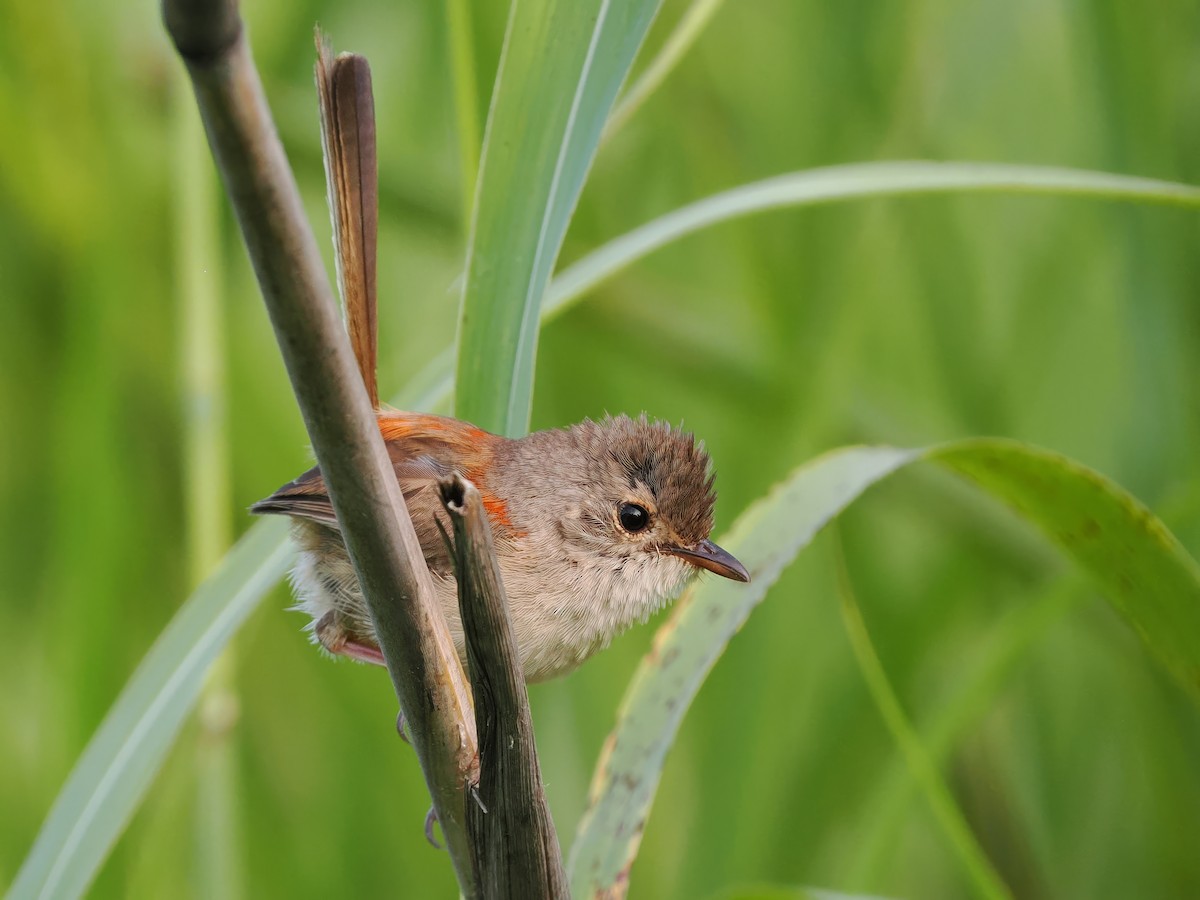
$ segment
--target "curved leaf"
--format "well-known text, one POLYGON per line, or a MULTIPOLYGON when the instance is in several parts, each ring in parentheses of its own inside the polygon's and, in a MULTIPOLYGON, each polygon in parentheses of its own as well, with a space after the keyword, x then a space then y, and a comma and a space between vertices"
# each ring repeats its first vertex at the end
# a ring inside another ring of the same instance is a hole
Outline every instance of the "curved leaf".
POLYGON ((79 759, 56 800, 10 890, 8 898, 72 898, 83 894, 141 799, 199 695, 209 667, 265 593, 277 584, 292 556, 285 520, 275 519, 256 525, 237 543, 214 574, 189 598, 149 651, 79 759))
MULTIPOLYGON (((965 192, 1040 194, 1200 207, 1200 188, 1173 182, 1075 169, 983 163, 913 161, 852 164, 794 172, 733 188, 689 204, 618 237, 560 271, 550 283, 541 306, 540 321, 544 325, 573 306, 589 292, 630 265, 670 243, 708 227, 749 215, 778 209, 884 197, 965 192)), ((455 386, 453 356, 446 350, 426 367, 420 378, 428 385, 428 409, 449 409, 455 386)), ((460 408, 461 417, 471 418, 460 408)))
POLYGON ((545 301, 545 315, 550 315, 634 262, 673 241, 710 226, 755 213, 789 207, 813 205, 859 199, 922 194, 970 192, 1075 196, 1200 207, 1200 188, 1178 183, 1078 169, 986 163, 915 161, 899 161, 841 165, 790 173, 739 186, 689 204, 616 238, 557 274, 545 301))
POLYGON ((822 526, 874 483, 919 458, 936 462, 962 475, 1007 504, 1059 546, 1089 574, 1165 665, 1194 692, 1200 685, 1200 568, 1163 524, 1126 492, 1099 474, 1054 453, 1003 440, 971 440, 916 451, 856 447, 836 451, 807 464, 741 516, 723 544, 747 564, 755 580, 747 587, 711 580, 690 590, 660 631, 629 688, 596 771, 588 810, 581 822, 571 854, 572 895, 582 898, 610 890, 628 875, 658 783, 663 761, 688 705, 725 646, 782 571, 822 526))
POLYGON ((1061 455, 1003 440, 970 440, 932 449, 929 458, 969 479, 1004 502, 1037 527, 1090 575, 1101 591, 1143 639, 1149 648, 1184 686, 1200 696, 1200 567, 1163 523, 1150 510, 1105 477, 1061 455))
POLYGON ((468 255, 459 334, 457 415, 483 427, 513 437, 528 429, 538 328, 538 311, 583 182, 593 160, 605 120, 659 6, 661 0, 516 0, 512 7, 486 133, 468 255))

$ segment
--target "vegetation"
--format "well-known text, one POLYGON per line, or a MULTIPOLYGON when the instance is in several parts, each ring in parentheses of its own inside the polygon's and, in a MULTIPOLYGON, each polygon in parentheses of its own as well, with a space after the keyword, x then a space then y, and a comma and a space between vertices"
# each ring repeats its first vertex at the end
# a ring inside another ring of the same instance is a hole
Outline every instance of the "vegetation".
MULTIPOLYGON (((679 727, 631 877, 631 897, 786 896, 780 891, 736 892, 744 884, 810 885, 899 896, 1193 896, 1200 888, 1196 705, 1197 587, 1191 551, 1200 546, 1194 313, 1196 192, 1177 185, 1001 168, 951 170, 990 194, 888 198, 945 169, 857 168, 855 202, 742 216, 676 241, 590 288, 539 333, 531 426, 550 427, 611 409, 681 419, 705 439, 719 467, 719 533, 775 485, 873 483, 860 469, 830 477, 828 449, 859 443, 921 446, 989 434, 1053 448, 1118 482, 1160 516, 1182 547, 1111 483, 1051 456, 1004 444, 953 443, 930 455, 1012 502, 1068 552, 957 479, 904 453, 886 457, 903 469, 851 508, 782 574, 724 652, 679 727), (1073 539, 1101 523, 1091 555, 1073 539)), ((0 743, 0 883, 9 884, 80 752, 180 603, 249 523, 244 507, 308 464, 304 435, 235 229, 219 198, 188 95, 155 12, 147 3, 114 15, 73 0, 62 10, 7 4, 0 100, 10 135, 0 151, 0 281, 12 318, 0 335, 3 468, 5 728, 0 743)), ((1034 163, 1197 184, 1191 56, 1199 21, 1182 3, 1151 21, 1109 5, 912 3, 882 8, 779 2, 759 6, 666 3, 634 70, 643 71, 682 21, 700 22, 696 46, 603 144, 568 229, 560 269, 653 218, 720 191, 792 171, 830 192, 848 172, 807 171, 856 161, 922 158, 1034 163)), ((159 773, 134 770, 151 788, 96 878, 94 896, 325 896, 364 892, 438 897, 454 890, 449 864, 420 837, 428 797, 391 731, 392 689, 379 671, 321 660, 303 639, 283 588, 255 603, 283 566, 278 533, 259 528, 196 598, 210 612, 180 624, 154 652, 169 665, 217 618, 230 631, 249 614, 159 773)), ((456 328, 475 157, 505 28, 502 8, 453 0, 374 7, 268 4, 245 9, 258 62, 314 223, 327 233, 308 36, 314 19, 372 61, 381 128, 381 385, 415 407, 434 401, 456 328)), ((655 628, 638 628, 567 680, 531 688, 543 773, 565 849, 584 811, 588 783, 619 703, 655 628)), ((754 511, 733 530, 777 569, 839 503, 818 492, 754 511)), ((522 404, 476 396, 480 416, 509 431, 524 428, 522 404)), ((708 581, 662 639, 685 633, 689 612, 733 594, 708 581)), ((473 356, 456 364, 464 379, 484 383, 473 356)), ((511 63, 536 75, 535 57, 511 63)))

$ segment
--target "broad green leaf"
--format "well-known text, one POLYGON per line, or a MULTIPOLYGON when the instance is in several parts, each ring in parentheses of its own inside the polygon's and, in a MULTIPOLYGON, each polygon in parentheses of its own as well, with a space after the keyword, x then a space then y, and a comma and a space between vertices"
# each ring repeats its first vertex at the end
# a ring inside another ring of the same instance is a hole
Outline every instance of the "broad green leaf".
POLYGON ((612 888, 628 876, 661 773, 662 764, 688 705, 727 643, 785 568, 821 528, 871 485, 915 460, 928 459, 960 474, 1010 506, 1068 554, 1086 571, 1162 662, 1194 692, 1200 684, 1200 568, 1156 517, 1120 488, 1097 473, 1056 454, 1004 440, 972 440, 916 451, 859 447, 835 451, 805 465, 740 517, 723 543, 749 567, 754 579, 748 587, 715 580, 702 582, 689 591, 660 631, 628 690, 594 778, 588 810, 580 824, 572 850, 570 868, 574 897, 590 897, 612 888))
POLYGON ((514 437, 528 429, 540 306, 566 230, 612 104, 660 4, 660 0, 514 0, 486 131, 469 246, 459 331, 457 415, 485 428, 514 437))
POLYGON ((292 555, 285 520, 267 520, 250 530, 232 549, 216 572, 189 598, 147 654, 81 756, 55 802, 10 890, 9 899, 79 897, 86 889, 140 801, 200 693, 207 670, 265 593, 276 585, 292 555))
POLYGON ((1185 687, 1200 695, 1200 568, 1167 527, 1138 501, 1102 475, 1060 455, 1009 441, 981 439, 950 444, 930 451, 929 458, 967 478, 1012 507, 1015 512, 1032 523, 1088 573, 1104 595, 1140 635, 1151 650, 1185 687))

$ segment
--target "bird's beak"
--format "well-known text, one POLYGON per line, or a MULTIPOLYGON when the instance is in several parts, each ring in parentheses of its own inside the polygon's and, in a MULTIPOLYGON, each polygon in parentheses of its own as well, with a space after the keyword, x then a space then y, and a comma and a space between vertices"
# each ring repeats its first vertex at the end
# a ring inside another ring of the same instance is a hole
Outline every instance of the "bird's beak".
POLYGON ((673 546, 665 548, 667 552, 678 557, 691 564, 710 571, 729 579, 745 583, 750 582, 751 578, 746 568, 731 554, 709 540, 704 540, 693 547, 683 547, 673 546))

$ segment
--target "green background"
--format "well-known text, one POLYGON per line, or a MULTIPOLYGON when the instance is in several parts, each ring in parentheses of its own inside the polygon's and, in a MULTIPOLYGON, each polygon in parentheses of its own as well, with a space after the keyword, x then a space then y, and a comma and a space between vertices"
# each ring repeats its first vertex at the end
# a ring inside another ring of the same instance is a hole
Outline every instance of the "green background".
MULTIPOLYGON (((1200 545, 1196 214, 1072 199, 974 197, 884 200, 766 215, 700 233, 637 264, 541 333, 533 427, 620 411, 680 420, 705 439, 719 470, 718 532, 801 460, 848 442, 920 444, 975 434, 1005 435, 1054 448, 1110 475, 1158 512, 1195 554, 1200 545)), ((181 178, 218 197, 208 166, 189 166, 181 139, 195 111, 152 4, 4 3, 0 64, 0 625, 6 636, 0 666, 0 887, 9 883, 68 770, 126 679, 193 584, 185 534, 183 349, 189 337, 178 300, 181 178)), ((726 187, 791 170, 871 159, 963 159, 1079 166, 1199 184, 1200 14, 1188 3, 1161 4, 1153 16, 1113 3, 765 2, 728 4, 658 94, 601 151, 564 247, 565 262, 657 215, 726 187)), ((876 490, 838 529, 860 604, 899 697, 920 729, 955 720, 944 772, 980 841, 1017 896, 1188 897, 1200 894, 1200 722, 1190 701, 1076 573, 1007 514, 943 476, 916 471, 876 490)), ((968 889, 960 866, 920 797, 903 795, 907 777, 859 675, 838 611, 834 546, 826 536, 791 569, 732 643, 684 723, 633 871, 631 897, 703 897, 735 883, 775 881, 915 897, 956 897, 968 889)), ((392 735, 393 691, 381 671, 323 660, 305 641, 281 587, 235 641, 236 726, 223 737, 192 723, 92 890, 96 896, 199 896, 203 805, 214 742, 231 749, 237 806, 225 824, 241 857, 232 880, 246 896, 452 895, 450 865, 420 835, 427 802, 412 754, 392 735)), ((339 46, 367 54, 374 68, 381 162, 381 393, 394 393, 454 336, 465 228, 445 11, 441 3, 325 4, 269 2, 244 8, 269 99, 323 245, 329 245, 311 73, 311 25, 320 20, 339 46)), ((222 204, 217 233, 189 243, 208 255, 224 316, 230 491, 217 499, 231 535, 251 524, 244 508, 311 464, 304 434, 233 223, 222 204)), ((547 789, 564 846, 570 842, 598 750, 652 626, 637 628, 573 676, 531 690, 547 789)), ((479 95, 487 99, 504 29, 503 5, 472 3, 479 95)), ((657 50, 686 5, 668 1, 645 49, 657 50)))

